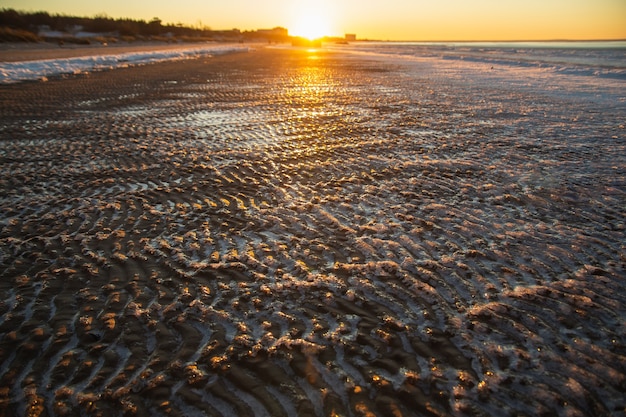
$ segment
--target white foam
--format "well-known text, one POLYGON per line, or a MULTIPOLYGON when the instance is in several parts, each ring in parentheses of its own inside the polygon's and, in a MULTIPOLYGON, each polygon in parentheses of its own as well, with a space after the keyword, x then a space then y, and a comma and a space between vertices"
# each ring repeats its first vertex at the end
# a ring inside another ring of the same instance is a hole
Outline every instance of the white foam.
POLYGON ((205 56, 235 52, 246 52, 250 48, 242 46, 206 45, 200 47, 175 49, 155 51, 135 52, 116 54, 106 54, 80 57, 0 63, 0 84, 9 84, 24 81, 45 80, 49 77, 70 74, 75 74, 134 66, 166 61, 190 59, 205 56))

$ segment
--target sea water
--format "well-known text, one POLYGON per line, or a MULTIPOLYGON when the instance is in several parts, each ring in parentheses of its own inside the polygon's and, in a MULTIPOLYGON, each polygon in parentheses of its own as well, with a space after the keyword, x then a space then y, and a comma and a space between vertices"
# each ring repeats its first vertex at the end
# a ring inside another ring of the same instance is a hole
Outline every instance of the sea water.
POLYGON ((391 57, 395 55, 403 57, 432 57, 450 60, 473 61, 496 65, 542 68, 564 73, 626 79, 626 41, 555 42, 412 42, 360 42, 343 48, 391 57))

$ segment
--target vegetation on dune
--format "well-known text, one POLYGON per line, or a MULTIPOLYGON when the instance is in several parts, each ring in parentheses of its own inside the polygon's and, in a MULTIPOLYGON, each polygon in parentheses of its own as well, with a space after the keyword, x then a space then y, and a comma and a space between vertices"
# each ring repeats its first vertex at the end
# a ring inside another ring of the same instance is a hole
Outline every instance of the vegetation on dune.
POLYGON ((124 18, 115 19, 105 15, 97 15, 93 17, 82 17, 57 14, 51 14, 47 12, 23 12, 12 9, 0 9, 0 42, 18 42, 65 41, 79 43, 126 41, 143 40, 184 41, 231 40, 264 40, 276 42, 283 42, 288 41, 287 31, 279 27, 269 31, 257 31, 243 32, 236 29, 228 31, 215 31, 201 24, 196 27, 179 24, 164 24, 160 19, 156 17, 149 21, 124 18))
POLYGON ((19 29, 15 29, 8 27, 0 26, 0 42, 36 42, 41 41, 41 38, 31 31, 19 29))

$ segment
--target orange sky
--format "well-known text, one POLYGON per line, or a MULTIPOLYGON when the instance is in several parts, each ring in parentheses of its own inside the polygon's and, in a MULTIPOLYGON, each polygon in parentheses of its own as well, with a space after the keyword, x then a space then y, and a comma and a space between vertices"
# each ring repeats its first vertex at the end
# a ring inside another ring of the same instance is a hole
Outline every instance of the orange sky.
POLYGON ((168 23, 201 24, 216 29, 238 28, 244 30, 282 26, 288 28, 291 34, 306 34, 310 32, 341 36, 345 33, 356 33, 359 38, 390 40, 530 40, 553 39, 626 39, 626 0, 440 0, 436 1, 402 0, 320 0, 316 2, 297 0, 231 0, 227 1, 187 0, 110 0, 103 2, 76 0, 2 0, 0 7, 29 11, 45 11, 72 15, 91 16, 104 13, 112 17, 126 17, 149 20, 155 16, 168 23))

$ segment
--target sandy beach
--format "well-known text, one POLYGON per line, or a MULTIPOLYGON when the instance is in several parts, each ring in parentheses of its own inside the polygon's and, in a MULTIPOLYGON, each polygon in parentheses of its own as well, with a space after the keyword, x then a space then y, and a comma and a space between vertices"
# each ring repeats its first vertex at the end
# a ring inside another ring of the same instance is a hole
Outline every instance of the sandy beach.
MULTIPOLYGON (((566 95, 557 88, 538 89, 528 79, 491 72, 431 61, 393 62, 323 50, 259 48, 249 52, 74 75, 0 86, 0 415, 77 416, 624 416, 626 411, 626 161, 625 106, 594 95, 566 95)), ((27 59, 2 50, 0 60, 27 59)))

